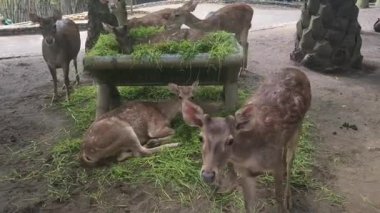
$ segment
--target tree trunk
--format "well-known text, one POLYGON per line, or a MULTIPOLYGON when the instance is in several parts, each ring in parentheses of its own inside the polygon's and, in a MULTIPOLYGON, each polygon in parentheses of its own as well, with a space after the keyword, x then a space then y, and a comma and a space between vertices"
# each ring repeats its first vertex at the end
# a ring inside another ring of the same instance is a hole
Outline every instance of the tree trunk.
POLYGON ((380 7, 380 0, 377 0, 375 4, 376 7, 380 7))
POLYGON ((362 43, 360 33, 361 27, 357 20, 359 11, 358 7, 355 4, 355 0, 308 0, 304 3, 300 20, 297 23, 297 34, 294 51, 290 55, 291 59, 311 69, 325 71, 323 72, 335 71, 349 67, 354 68, 360 68, 361 66, 363 57, 360 51, 362 43))
POLYGON ((357 1, 356 5, 360 8, 369 8, 369 0, 357 0, 357 1))
POLYGON ((114 15, 111 14, 109 10, 108 5, 102 3, 98 0, 88 0, 88 33, 85 46, 85 51, 87 52, 93 47, 97 40, 101 32, 105 32, 102 26, 102 22, 109 24, 113 26, 117 26, 118 24, 117 20, 114 15))

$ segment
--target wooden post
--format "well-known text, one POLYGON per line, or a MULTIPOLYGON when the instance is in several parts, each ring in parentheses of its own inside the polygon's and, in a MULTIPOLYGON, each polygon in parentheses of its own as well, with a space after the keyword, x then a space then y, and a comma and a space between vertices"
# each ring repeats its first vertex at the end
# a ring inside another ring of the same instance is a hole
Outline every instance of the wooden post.
POLYGON ((237 82, 239 70, 241 68, 237 67, 232 67, 227 70, 226 71, 226 78, 224 84, 224 92, 225 106, 227 110, 233 110, 235 109, 237 105, 238 95, 238 84, 237 82))
POLYGON ((120 95, 116 87, 117 86, 105 84, 99 83, 101 84, 98 84, 97 101, 96 112, 96 118, 97 118, 103 114, 115 108, 120 105, 120 95))

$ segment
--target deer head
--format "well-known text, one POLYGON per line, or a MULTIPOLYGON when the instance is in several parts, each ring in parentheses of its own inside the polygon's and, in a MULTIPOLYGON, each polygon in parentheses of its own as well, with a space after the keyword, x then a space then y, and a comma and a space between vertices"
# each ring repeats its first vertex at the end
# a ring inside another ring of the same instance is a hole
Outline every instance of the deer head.
POLYGON ((109 9, 111 12, 116 9, 118 4, 121 0, 98 0, 103 4, 107 4, 109 9))
POLYGON ((167 26, 168 29, 175 29, 181 27, 181 25, 185 23, 190 13, 194 11, 199 2, 198 0, 194 1, 192 0, 186 3, 182 6, 176 9, 171 13, 167 19, 170 24, 170 25, 167 26))
POLYGON ((214 182, 219 172, 220 168, 224 167, 231 153, 234 142, 235 120, 233 116, 224 117, 212 117, 204 113, 201 107, 189 101, 184 101, 182 104, 182 113, 184 121, 191 126, 197 127, 201 130, 202 152, 202 157, 203 163, 201 171, 201 176, 205 182, 210 183, 214 182))
POLYGON ((56 21, 62 19, 62 13, 58 10, 54 10, 53 16, 44 18, 39 16, 34 13, 30 13, 29 16, 31 21, 35 23, 39 23, 41 32, 43 36, 44 40, 45 43, 49 46, 54 45, 57 31, 57 28, 56 21))
POLYGON ((102 23, 103 27, 107 32, 112 33, 116 36, 116 39, 122 52, 126 54, 130 54, 132 51, 132 47, 134 42, 132 37, 129 34, 129 30, 127 26, 126 25, 122 26, 115 27, 105 23, 102 23))
POLYGON ((169 83, 168 86, 169 90, 174 94, 178 96, 179 99, 184 100, 191 99, 193 98, 193 94, 196 89, 197 89, 199 83, 200 82, 196 81, 190 86, 178 86, 178 85, 173 83, 169 83))

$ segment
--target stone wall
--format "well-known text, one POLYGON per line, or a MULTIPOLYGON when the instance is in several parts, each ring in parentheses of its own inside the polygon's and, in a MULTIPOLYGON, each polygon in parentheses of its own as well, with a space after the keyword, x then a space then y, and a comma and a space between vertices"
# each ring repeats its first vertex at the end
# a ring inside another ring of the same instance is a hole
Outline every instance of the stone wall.
POLYGON ((355 0, 308 0, 303 4, 301 17, 297 24, 297 29, 295 47, 294 51, 290 55, 292 60, 296 61, 311 69, 324 71, 327 72, 348 67, 355 68, 360 68, 362 63, 363 57, 360 51, 362 43, 360 33, 361 27, 357 20, 358 16, 359 10, 355 4, 355 0))

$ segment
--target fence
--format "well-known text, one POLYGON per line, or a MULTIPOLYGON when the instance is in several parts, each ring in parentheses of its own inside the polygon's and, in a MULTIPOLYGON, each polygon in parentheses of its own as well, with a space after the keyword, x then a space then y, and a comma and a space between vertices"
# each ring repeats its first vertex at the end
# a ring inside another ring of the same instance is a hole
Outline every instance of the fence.
MULTIPOLYGON (((53 9, 60 9, 63 14, 69 14, 82 12, 87 10, 87 5, 89 0, 0 0, 0 15, 4 16, 4 18, 10 18, 14 23, 19 22, 28 21, 29 19, 28 13, 34 12, 42 16, 47 16, 52 15, 53 9)), ((128 4, 132 1, 134 5, 160 1, 163 0, 126 0, 128 4)), ((266 2, 269 0, 241 0, 244 2, 254 3, 259 2, 266 2)), ((277 0, 277 2, 298 2, 302 0, 277 0)), ((239 0, 219 0, 222 2, 239 2, 239 0)))

